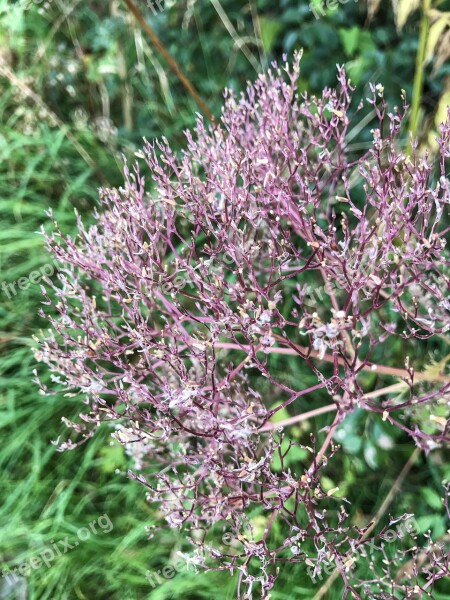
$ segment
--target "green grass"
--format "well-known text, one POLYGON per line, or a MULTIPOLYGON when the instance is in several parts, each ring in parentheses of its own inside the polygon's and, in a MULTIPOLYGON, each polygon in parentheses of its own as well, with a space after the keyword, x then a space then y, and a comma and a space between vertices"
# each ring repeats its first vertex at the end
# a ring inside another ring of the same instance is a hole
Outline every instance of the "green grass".
MULTIPOLYGON (((50 263, 38 231, 42 223, 51 228, 45 213, 50 207, 64 232, 74 232, 74 207, 89 220, 102 178, 114 186, 122 182, 120 152, 132 158, 142 136, 165 135, 178 146, 182 143, 182 130, 192 123, 195 107, 129 18, 112 17, 105 7, 67 5, 73 9, 69 20, 59 19, 64 4, 58 3, 40 14, 35 6, 27 12, 0 0, 0 55, 13 70, 61 121, 55 127, 33 98, 26 98, 0 70, 0 283, 11 284, 50 263), (101 111, 99 97, 106 88, 118 134, 110 144, 101 141, 91 126, 76 128, 73 117, 74 110, 84 108, 91 122, 101 111), (122 44, 129 69, 129 84, 133 92, 133 129, 128 131, 123 122, 123 81, 104 67, 115 63, 122 44), (51 85, 60 70, 77 92, 73 99, 61 85, 51 85), (81 49, 77 75, 69 77, 63 67, 77 55, 73 47, 81 49), (35 57, 44 47, 46 51, 36 63, 35 57), (52 67, 55 56, 63 63, 52 67)), ((216 598, 225 600, 235 598, 236 578, 221 572, 198 574, 184 570, 153 588, 145 576, 177 561, 177 550, 189 552, 189 547, 180 534, 166 528, 149 541, 144 527, 159 520, 157 508, 147 504, 143 487, 125 476, 130 463, 120 447, 110 445, 110 430, 104 428, 82 448, 59 454, 51 442, 67 432, 61 418, 74 416, 81 410, 69 397, 41 395, 33 380, 32 335, 46 324, 37 315, 41 300, 38 283, 9 296, 0 287, 0 569, 16 568, 68 536, 69 542, 77 539, 77 531, 106 514, 114 526, 108 534, 102 530, 55 560, 50 567, 33 568, 26 580, 26 597, 17 588, 9 594, 0 581, 0 599, 26 598, 30 600, 154 600, 216 598)), ((230 38, 209 2, 202 0, 185 29, 182 25, 187 7, 174 8, 154 24, 216 113, 221 100, 219 90, 227 83, 241 89, 254 72, 230 38)), ((363 440, 361 447, 352 446, 350 433, 342 456, 329 468, 327 486, 338 485, 354 502, 354 520, 368 520, 382 502, 413 449, 404 438, 396 439, 395 453, 377 450, 378 468, 368 466, 363 449, 374 445, 378 431, 370 424, 359 422, 356 415, 350 432, 363 440)), ((448 455, 437 451, 418 463, 392 508, 392 513, 413 510, 438 537, 449 527, 435 503, 443 476, 450 479, 448 455), (434 494, 422 493, 429 487, 434 494)), ((269 54, 298 43, 299 22, 308 12, 287 1, 277 13, 269 2, 253 3, 266 14, 264 37, 269 54)), ((337 59, 333 50, 326 60, 326 68, 317 71, 317 38, 330 36, 328 21, 303 28, 306 75, 320 87, 325 71, 332 74, 337 59)), ((303 567, 290 566, 282 572, 271 599, 300 598, 311 599, 320 582, 314 588, 303 567)), ((248 11, 243 14, 241 3, 232 1, 228 8, 242 36, 253 33, 248 11)), ((356 57, 370 76, 382 52, 380 46, 356 57)), ((441 582, 436 600, 450 597, 449 583, 441 582)), ((337 582, 325 598, 336 599, 341 588, 337 582)), ((304 441, 307 431, 300 427, 293 432, 304 441)), ((317 430, 328 422, 324 416, 316 421, 317 430)), ((407 87, 407 82, 394 81, 391 88, 407 87)), ((286 376, 296 376, 295 364, 286 376)), ((346 18, 343 12, 336 15, 337 22, 346 18)))

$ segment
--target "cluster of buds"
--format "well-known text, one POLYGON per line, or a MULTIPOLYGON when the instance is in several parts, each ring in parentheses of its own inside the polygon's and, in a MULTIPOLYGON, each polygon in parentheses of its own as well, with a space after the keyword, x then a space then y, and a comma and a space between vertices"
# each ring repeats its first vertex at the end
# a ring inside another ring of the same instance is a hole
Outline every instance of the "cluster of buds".
POLYGON ((378 592, 403 587, 384 576, 369 584, 352 581, 347 549, 363 543, 364 533, 344 524, 347 515, 334 496, 321 487, 322 470, 337 449, 333 442, 334 430, 357 406, 398 427, 426 452, 450 442, 447 418, 450 383, 445 361, 436 369, 423 364, 422 341, 450 330, 449 257, 446 245, 450 184, 445 174, 450 154, 450 117, 441 128, 439 165, 415 152, 409 157, 400 149, 399 136, 407 105, 388 112, 381 86, 372 86, 368 102, 353 106, 353 89, 343 70, 339 68, 337 89, 325 89, 321 97, 298 94, 299 55, 291 66, 273 67, 239 98, 227 91, 221 119, 207 127, 200 116, 181 156, 173 152, 166 139, 145 144, 141 155, 152 180, 146 185, 141 162, 126 170, 123 188, 101 190, 101 208, 89 228, 78 218, 78 237, 63 236, 57 224, 46 242, 60 265, 57 281, 43 291, 51 328, 36 355, 50 367, 54 388, 41 384, 44 394, 61 391, 86 403, 78 423, 68 423, 74 432, 63 448, 74 448, 107 422, 115 428, 114 435, 138 461, 131 475, 146 486, 149 501, 157 502, 169 525, 189 532, 198 566, 239 571, 239 596, 268 598, 282 562, 303 562, 317 570, 332 555, 341 569, 346 591, 360 599, 363 584, 378 592), (314 409, 329 397, 335 416, 322 447, 313 436, 300 445, 272 421, 278 411, 288 411, 295 422, 305 395, 314 409), (349 129, 368 104, 377 122, 368 149, 354 157, 347 141, 349 129), (313 307, 299 291, 306 284, 322 288, 322 301, 313 307), (232 529, 234 545, 213 545, 216 527, 232 529), (399 337, 409 358, 398 363, 390 348, 399 337), (258 509, 265 517, 265 530, 258 535, 251 517, 258 509), (304 462, 290 463, 289 454, 300 447, 307 457, 304 462), (377 374, 375 387, 367 388, 367 370, 377 374), (327 516, 337 502, 334 519, 327 516))

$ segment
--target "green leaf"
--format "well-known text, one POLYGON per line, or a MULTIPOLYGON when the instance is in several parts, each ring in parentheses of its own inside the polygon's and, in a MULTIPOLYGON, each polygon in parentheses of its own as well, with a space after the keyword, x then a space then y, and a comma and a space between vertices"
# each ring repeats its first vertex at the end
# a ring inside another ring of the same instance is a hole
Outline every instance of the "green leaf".
POLYGON ((440 38, 446 27, 450 25, 450 13, 441 13, 441 15, 430 27, 428 34, 426 50, 425 55, 425 64, 431 61, 435 53, 435 49, 438 42, 440 38))
POLYGON ((442 518, 438 515, 425 515, 415 519, 420 533, 424 534, 429 530, 431 530, 433 539, 435 539, 442 535, 445 531, 445 527, 442 518))
POLYGON ((341 445, 344 450, 350 454, 356 454, 360 451, 362 443, 360 436, 355 434, 347 433, 343 430, 341 430, 336 432, 334 439, 341 445))
POLYGON ((100 468, 104 473, 112 473, 118 468, 122 468, 125 466, 126 462, 124 458, 124 450, 122 446, 118 444, 114 443, 112 446, 108 446, 101 449, 100 452, 101 457, 100 468))
MULTIPOLYGON (((292 445, 287 455, 283 458, 283 462, 284 468, 299 462, 303 461, 308 455, 308 451, 295 445, 292 445)), ((274 455, 272 463, 272 469, 277 472, 281 472, 281 460, 279 455, 277 451, 274 455)), ((289 441, 285 438, 282 443, 281 448, 282 453, 286 452, 289 446, 289 441)))
MULTIPOLYGON (((270 418, 270 422, 273 423, 279 422, 287 419, 291 417, 291 416, 288 411, 287 408, 283 408, 278 411, 270 418)), ((271 407, 271 410, 275 409, 278 404, 276 404, 271 407)))
POLYGON ((265 52, 270 53, 276 41, 279 34, 283 28, 283 25, 277 20, 269 19, 265 17, 259 17, 259 24, 261 37, 261 41, 265 52))
POLYGON ((441 511, 443 506, 442 500, 438 493, 434 489, 428 488, 423 488, 421 491, 422 495, 429 506, 433 509, 437 511, 441 511))
POLYGON ((358 47, 358 43, 360 38, 360 29, 358 26, 354 26, 350 28, 339 28, 339 34, 345 53, 348 58, 351 58, 358 47))
POLYGON ((369 441, 364 444, 364 457, 369 467, 375 470, 379 467, 378 454, 376 446, 369 441))

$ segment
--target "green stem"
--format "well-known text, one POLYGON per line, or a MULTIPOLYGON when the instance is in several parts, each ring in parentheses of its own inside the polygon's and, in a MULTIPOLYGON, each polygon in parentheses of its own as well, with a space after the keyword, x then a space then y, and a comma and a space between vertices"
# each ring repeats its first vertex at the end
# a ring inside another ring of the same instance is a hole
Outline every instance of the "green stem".
POLYGON ((419 126, 424 80, 424 66, 429 29, 429 12, 432 6, 432 0, 422 0, 422 16, 420 26, 419 44, 416 59, 415 72, 413 86, 413 90, 410 123, 410 131, 414 138, 417 137, 419 126))

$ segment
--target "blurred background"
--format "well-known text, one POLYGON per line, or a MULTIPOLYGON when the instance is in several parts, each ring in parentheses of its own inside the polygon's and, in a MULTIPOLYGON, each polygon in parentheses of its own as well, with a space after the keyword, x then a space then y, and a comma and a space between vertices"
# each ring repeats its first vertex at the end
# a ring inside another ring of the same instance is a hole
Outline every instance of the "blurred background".
MULTIPOLYGON (((79 412, 69 398, 41 396, 33 382, 32 335, 45 325, 37 315, 41 300, 39 283, 44 271, 51 276, 54 271, 38 228, 52 228, 45 211, 51 208, 65 233, 75 232, 75 207, 87 222, 96 206, 99 186, 120 186, 124 157, 132 162, 144 138, 167 137, 175 150, 183 147, 185 129, 193 126, 199 107, 167 60, 167 53, 175 60, 212 114, 219 116, 224 86, 240 91, 274 60, 303 47, 300 89, 318 95, 324 86, 335 85, 337 64, 344 64, 361 98, 366 96, 368 81, 384 84, 386 100, 398 105, 403 88, 412 104, 408 131, 419 135, 422 150, 434 151, 436 125, 443 120, 450 97, 450 3, 431 0, 314 0, 311 4, 306 0, 132 0, 152 32, 144 29, 125 0, 8 1, 0 0, 0 434, 0 599, 101 600, 235 598, 236 578, 222 573, 196 574, 180 568, 169 577, 155 578, 152 574, 177 561, 177 551, 188 551, 183 538, 167 528, 150 541, 143 526, 155 523, 156 509, 146 503, 144 488, 125 476, 131 460, 119 445, 109 445, 110 431, 103 431, 81 449, 58 454, 51 442, 66 433, 61 418, 79 412), (66 537, 70 539, 100 515, 107 515, 114 528, 104 528, 51 562, 7 578, 5 574, 66 537)), ((368 518, 382 502, 414 448, 407 440, 391 440, 386 432, 367 427, 356 411, 340 440, 343 445, 342 472, 322 483, 352 493, 355 523, 368 518)), ((450 465, 440 452, 418 459, 395 504, 400 511, 413 504, 419 526, 439 537, 448 529, 440 499, 440 481, 450 478, 450 465)), ((312 598, 322 582, 313 585, 302 566, 288 566, 271 598, 312 598)), ((450 598, 450 588, 443 581, 434 598, 450 598)), ((340 598, 338 585, 322 597, 340 598)))

